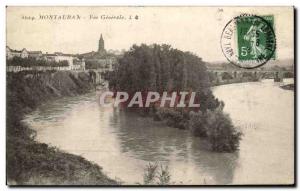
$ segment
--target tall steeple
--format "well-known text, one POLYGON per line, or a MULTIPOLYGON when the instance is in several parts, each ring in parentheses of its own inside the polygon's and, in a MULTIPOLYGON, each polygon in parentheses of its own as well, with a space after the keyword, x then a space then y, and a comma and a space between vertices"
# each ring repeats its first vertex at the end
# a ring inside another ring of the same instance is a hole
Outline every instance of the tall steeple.
POLYGON ((104 40, 102 36, 102 33, 99 40, 98 48, 98 52, 101 53, 105 52, 104 44, 104 40))

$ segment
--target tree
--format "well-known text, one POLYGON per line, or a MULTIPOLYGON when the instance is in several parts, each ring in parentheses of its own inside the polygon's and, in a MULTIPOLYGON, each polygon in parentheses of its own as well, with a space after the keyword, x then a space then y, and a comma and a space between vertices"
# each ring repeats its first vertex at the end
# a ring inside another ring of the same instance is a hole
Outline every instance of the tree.
MULTIPOLYGON (((159 92, 166 91, 173 92, 186 91, 193 91, 197 92, 196 100, 200 101, 202 98, 206 101, 212 101, 203 105, 212 109, 218 106, 218 102, 214 97, 209 89, 210 86, 208 73, 205 64, 201 58, 189 52, 184 52, 177 49, 173 49, 170 45, 163 44, 163 45, 154 44, 149 46, 144 44, 139 45, 141 46, 133 45, 129 51, 125 52, 123 57, 119 58, 118 63, 116 66, 116 70, 110 74, 109 79, 111 88, 117 91, 125 91, 131 94, 135 93, 137 91, 147 92, 148 91, 155 91, 159 92)), ((206 108, 202 108, 204 111, 206 108)))

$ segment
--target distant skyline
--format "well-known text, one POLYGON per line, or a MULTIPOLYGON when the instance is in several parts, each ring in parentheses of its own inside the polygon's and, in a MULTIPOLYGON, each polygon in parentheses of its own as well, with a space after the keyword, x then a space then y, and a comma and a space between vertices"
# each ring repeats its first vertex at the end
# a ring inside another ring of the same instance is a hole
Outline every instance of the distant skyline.
POLYGON ((293 7, 226 7, 220 8, 216 7, 212 8, 204 7, 172 7, 168 8, 150 7, 7 7, 7 45, 13 49, 20 49, 25 48, 32 51, 42 50, 42 52, 61 52, 74 54, 95 51, 98 49, 98 41, 102 32, 105 43, 105 50, 127 50, 134 44, 151 44, 155 43, 162 44, 169 44, 174 48, 195 53, 205 61, 212 62, 226 61, 220 47, 220 39, 223 28, 232 18, 243 13, 251 12, 260 15, 268 15, 273 14, 275 18, 275 29, 277 44, 276 56, 279 60, 286 59, 293 59, 294 53, 294 48, 293 7), (103 15, 116 18, 118 19, 102 19, 103 15), (90 18, 98 15, 100 19, 90 19, 90 18), (57 15, 55 19, 48 15, 57 15), (75 17, 67 19, 68 15, 75 17), (31 20, 33 16, 36 20, 31 20))

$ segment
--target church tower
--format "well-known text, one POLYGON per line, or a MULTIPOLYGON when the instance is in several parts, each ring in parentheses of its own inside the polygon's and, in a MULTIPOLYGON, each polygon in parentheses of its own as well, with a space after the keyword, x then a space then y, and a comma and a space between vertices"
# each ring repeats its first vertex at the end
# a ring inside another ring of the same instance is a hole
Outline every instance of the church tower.
POLYGON ((105 51, 104 44, 104 40, 102 36, 102 33, 99 40, 98 49, 98 53, 104 53, 105 51))

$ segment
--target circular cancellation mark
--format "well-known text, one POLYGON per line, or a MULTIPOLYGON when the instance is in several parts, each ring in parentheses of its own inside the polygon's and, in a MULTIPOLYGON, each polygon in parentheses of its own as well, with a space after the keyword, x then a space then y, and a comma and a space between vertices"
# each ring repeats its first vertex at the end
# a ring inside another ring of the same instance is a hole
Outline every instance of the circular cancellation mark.
POLYGON ((274 22, 274 18, 272 15, 262 17, 254 15, 244 14, 234 18, 228 22, 222 32, 221 39, 221 48, 224 55, 230 63, 241 68, 251 69, 259 67, 267 63, 271 59, 275 59, 276 41, 275 34, 273 28, 274 22))

